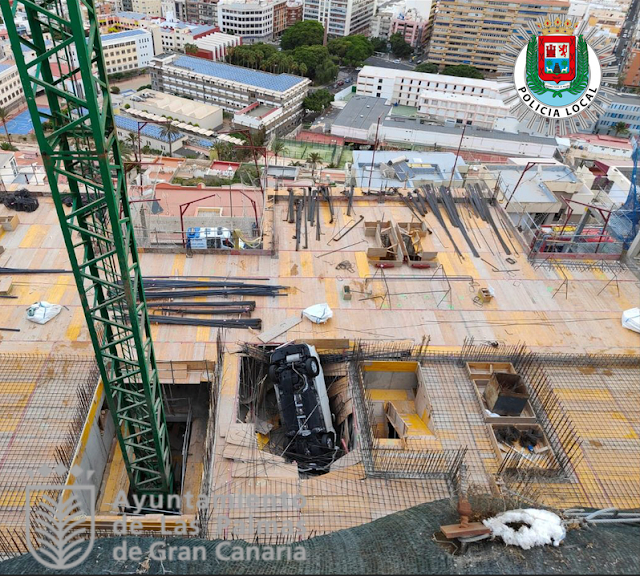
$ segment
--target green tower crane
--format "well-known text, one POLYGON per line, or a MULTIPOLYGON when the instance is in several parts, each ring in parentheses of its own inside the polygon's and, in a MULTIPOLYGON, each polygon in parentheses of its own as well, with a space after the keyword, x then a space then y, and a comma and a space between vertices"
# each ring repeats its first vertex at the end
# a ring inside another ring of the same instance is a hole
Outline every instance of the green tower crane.
POLYGON ((172 492, 171 455, 167 428, 130 209, 124 168, 117 137, 94 0, 13 0, 13 6, 4 0, 0 4, 31 117, 101 376, 109 409, 115 422, 116 433, 132 489, 136 494, 162 494, 172 492), (25 12, 30 29, 30 38, 18 34, 13 16, 15 8, 25 12), (65 210, 59 187, 63 178, 67 180, 73 202, 70 211, 65 210), (35 87, 45 90, 49 112, 40 111, 36 103, 35 87), (40 121, 42 115, 52 122, 54 130, 45 132, 40 121), (35 51, 36 57, 25 63, 23 46, 35 51))

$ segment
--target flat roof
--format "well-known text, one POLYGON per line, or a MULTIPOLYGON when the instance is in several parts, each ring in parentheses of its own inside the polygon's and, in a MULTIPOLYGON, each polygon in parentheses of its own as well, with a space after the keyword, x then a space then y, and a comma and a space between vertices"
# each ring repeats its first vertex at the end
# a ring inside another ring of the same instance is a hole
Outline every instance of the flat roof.
POLYGON ((357 129, 368 129, 371 125, 377 123, 378 117, 386 118, 392 106, 385 104, 384 99, 374 97, 358 95, 354 95, 339 113, 333 122, 333 126, 346 126, 357 129))
POLYGON ((0 63, 0 73, 1 73, 15 66, 16 65, 12 64, 0 63))
POLYGON ((120 17, 134 19, 147 19, 151 18, 148 15, 141 13, 130 11, 121 11, 115 13, 115 16, 120 17))
POLYGON ((169 65, 190 70, 199 74, 222 79, 277 92, 283 92, 308 80, 305 78, 287 74, 273 74, 232 65, 189 56, 179 55, 169 65))
POLYGON ((147 30, 139 29, 134 30, 129 30, 102 35, 101 38, 102 42, 109 41, 116 41, 122 39, 134 37, 139 36, 145 36, 150 34, 147 30))
MULTIPOLYGON (((557 143, 555 138, 540 136, 535 136, 523 133, 514 134, 497 130, 493 130, 483 129, 472 126, 466 126, 465 137, 473 137, 503 140, 518 142, 525 142, 552 145, 556 145, 557 143)), ((461 134, 461 127, 451 126, 444 126, 436 124, 421 123, 419 119, 416 119, 392 116, 381 123, 385 126, 404 128, 446 134, 461 134)))
POLYGON ((440 83, 449 83, 470 85, 490 89, 496 91, 499 89, 499 85, 496 81, 438 74, 418 72, 393 68, 365 65, 357 76, 364 75, 376 76, 389 78, 404 77, 418 79, 425 81, 434 81, 440 83))
POLYGON ((502 108, 508 111, 510 107, 504 103, 501 99, 489 97, 484 95, 452 93, 435 90, 425 89, 420 92, 420 98, 429 98, 437 100, 446 100, 460 103, 485 105, 483 106, 502 108))
POLYGON ((566 166, 561 164, 557 165, 538 165, 522 176, 525 167, 513 164, 499 165, 486 164, 486 168, 492 172, 499 175, 504 187, 513 190, 518 183, 514 199, 524 203, 560 203, 560 199, 550 190, 545 182, 577 182, 576 175, 566 166))

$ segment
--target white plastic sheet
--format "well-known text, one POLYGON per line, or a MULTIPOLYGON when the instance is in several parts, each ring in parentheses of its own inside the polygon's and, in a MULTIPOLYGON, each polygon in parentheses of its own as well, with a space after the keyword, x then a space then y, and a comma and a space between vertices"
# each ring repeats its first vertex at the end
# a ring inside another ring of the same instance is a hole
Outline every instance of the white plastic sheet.
POLYGON ((328 321, 333 315, 333 313, 329 306, 325 303, 313 305, 303 310, 303 315, 313 322, 317 324, 324 323, 328 321))
POLYGON ((622 317, 622 326, 633 331, 640 333, 640 308, 633 308, 627 310, 623 312, 622 317))
POLYGON ((27 310, 27 319, 38 324, 44 324, 59 314, 62 308, 62 306, 43 301, 33 303, 27 310))

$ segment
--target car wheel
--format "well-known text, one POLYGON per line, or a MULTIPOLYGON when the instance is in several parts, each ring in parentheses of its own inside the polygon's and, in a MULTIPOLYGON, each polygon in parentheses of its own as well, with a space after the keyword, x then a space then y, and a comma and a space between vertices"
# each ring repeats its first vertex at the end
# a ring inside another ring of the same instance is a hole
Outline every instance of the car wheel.
POLYGON ((309 376, 314 377, 318 376, 320 369, 318 361, 312 357, 306 360, 305 364, 305 368, 306 372, 309 376))
POLYGON ((273 364, 269 366, 269 370, 268 371, 269 377, 272 382, 277 383, 278 379, 277 374, 277 365, 273 364))

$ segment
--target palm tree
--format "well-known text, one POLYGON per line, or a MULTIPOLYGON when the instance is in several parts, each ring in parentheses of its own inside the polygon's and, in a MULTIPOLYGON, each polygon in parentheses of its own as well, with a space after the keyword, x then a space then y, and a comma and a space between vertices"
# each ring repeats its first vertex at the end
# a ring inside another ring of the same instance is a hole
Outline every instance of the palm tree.
POLYGON ((615 136, 617 136, 620 134, 625 134, 629 133, 628 126, 624 121, 620 121, 614 125, 614 128, 615 136))
POLYGON ((172 144, 174 139, 181 134, 180 130, 171 123, 169 122, 162 125, 160 133, 161 137, 167 139, 169 143, 169 156, 172 156, 172 144))
POLYGON ((278 156, 285 153, 286 152, 288 152, 288 148, 287 148, 282 140, 278 139, 275 139, 272 145, 272 150, 274 154, 276 162, 276 167, 277 165, 278 156))
POLYGON ((0 121, 2 122, 5 132, 7 136, 8 143, 11 145, 12 144, 9 132, 8 131, 6 124, 7 121, 9 116, 9 112, 6 108, 2 107, 0 107, 0 121))
POLYGON ((315 171, 318 164, 321 163, 322 158, 321 158, 320 154, 316 152, 312 152, 307 159, 307 162, 311 165, 312 169, 312 181, 315 177, 315 171))
POLYGON ((139 162, 138 154, 138 150, 139 142, 137 135, 131 132, 127 135, 127 139, 125 143, 134 155, 135 162, 139 162))

